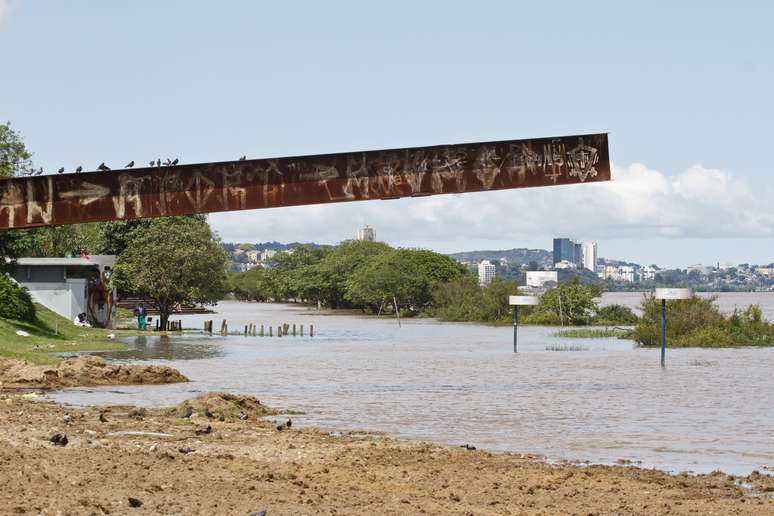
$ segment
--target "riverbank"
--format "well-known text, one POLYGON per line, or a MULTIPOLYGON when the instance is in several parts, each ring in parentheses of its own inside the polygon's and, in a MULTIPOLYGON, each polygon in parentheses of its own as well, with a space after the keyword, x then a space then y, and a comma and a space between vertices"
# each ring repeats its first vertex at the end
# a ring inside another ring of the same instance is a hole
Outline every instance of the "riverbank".
MULTIPOLYGON (((126 346, 116 339, 144 334, 135 329, 112 329, 79 327, 40 304, 35 304, 37 316, 34 322, 19 321, 0 318, 0 358, 5 358, 25 360, 35 364, 55 364, 62 359, 56 354, 92 351, 113 351, 126 349, 126 346)), ((119 323, 126 325, 127 321, 123 312, 119 314, 119 323)))
POLYGON ((130 407, 74 409, 50 403, 31 402, 20 395, 0 395, 0 444, 1 478, 0 506, 18 514, 29 513, 247 514, 267 510, 267 515, 324 513, 347 514, 379 513, 384 514, 606 514, 760 514, 774 511, 774 478, 756 473, 742 479, 719 473, 707 475, 677 475, 625 466, 548 465, 537 457, 401 441, 370 433, 331 434, 314 429, 297 430, 284 416, 272 422, 260 417, 272 411, 244 397, 224 399, 217 395, 204 405, 192 402, 170 409, 134 409, 130 407), (67 435, 66 446, 51 443, 50 437, 67 435))

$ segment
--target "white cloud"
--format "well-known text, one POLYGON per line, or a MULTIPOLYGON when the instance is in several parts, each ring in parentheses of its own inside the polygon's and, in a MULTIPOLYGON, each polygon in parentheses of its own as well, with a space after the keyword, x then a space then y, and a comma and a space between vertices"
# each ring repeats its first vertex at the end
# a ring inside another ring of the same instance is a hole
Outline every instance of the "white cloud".
POLYGON ((212 214, 210 220, 226 241, 257 241, 264 240, 333 242, 352 237, 360 225, 367 223, 376 228, 378 238, 398 245, 408 242, 426 242, 427 247, 446 248, 464 248, 466 240, 512 241, 517 247, 520 239, 563 235, 587 239, 676 238, 769 238, 774 236, 774 198, 771 187, 752 189, 743 179, 729 172, 697 165, 671 176, 639 164, 613 168, 613 182, 444 196, 392 201, 376 201, 212 214))
POLYGON ((4 23, 10 15, 13 8, 14 0, 0 0, 0 29, 4 24, 4 23))

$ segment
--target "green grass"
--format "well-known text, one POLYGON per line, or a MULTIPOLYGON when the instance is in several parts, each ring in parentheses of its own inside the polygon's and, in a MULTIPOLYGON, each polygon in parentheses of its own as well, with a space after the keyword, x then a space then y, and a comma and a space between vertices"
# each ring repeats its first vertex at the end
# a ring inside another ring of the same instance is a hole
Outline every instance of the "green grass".
POLYGON ((629 332, 618 329, 610 328, 606 328, 602 329, 598 328, 577 328, 573 329, 563 330, 555 333, 553 336, 569 338, 608 338, 613 337, 626 338, 629 332))
POLYGON ((116 330, 76 327, 68 320, 58 315, 40 304, 36 304, 37 320, 31 323, 0 318, 0 357, 24 359, 37 364, 55 363, 61 359, 54 353, 82 351, 104 351, 125 349, 124 345, 107 337, 110 333, 120 336, 136 335, 137 331, 116 330), (31 336, 25 337, 16 334, 17 329, 28 332, 31 336))

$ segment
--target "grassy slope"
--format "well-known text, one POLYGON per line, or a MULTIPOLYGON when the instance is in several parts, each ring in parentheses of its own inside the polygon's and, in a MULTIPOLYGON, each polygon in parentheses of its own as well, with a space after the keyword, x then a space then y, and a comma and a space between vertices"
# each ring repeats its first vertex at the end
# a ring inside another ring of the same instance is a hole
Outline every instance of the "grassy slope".
POLYGON ((41 305, 36 304, 37 320, 33 323, 10 320, 0 318, 0 357, 25 359, 37 364, 58 362, 59 358, 51 353, 62 352, 124 349, 124 344, 108 339, 107 335, 112 333, 117 336, 134 334, 137 332, 94 328, 83 328, 74 326, 73 323, 41 305), (23 330, 30 333, 30 337, 23 337, 16 334, 16 330, 23 330))

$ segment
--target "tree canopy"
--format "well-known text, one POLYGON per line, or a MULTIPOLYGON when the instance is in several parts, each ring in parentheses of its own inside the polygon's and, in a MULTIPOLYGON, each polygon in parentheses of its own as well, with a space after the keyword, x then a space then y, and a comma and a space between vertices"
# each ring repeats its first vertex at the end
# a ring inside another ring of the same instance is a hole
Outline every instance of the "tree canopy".
POLYGON ((176 303, 215 304, 227 291, 226 256, 205 220, 194 217, 171 217, 151 220, 147 227, 138 228, 129 235, 127 246, 120 255, 116 264, 114 279, 117 286, 122 290, 142 297, 159 310, 163 326, 176 303))
POLYGON ((11 177, 28 173, 32 171, 32 163, 31 159, 32 155, 27 149, 21 136, 11 128, 10 122, 4 124, 0 124, 0 178, 11 177))

